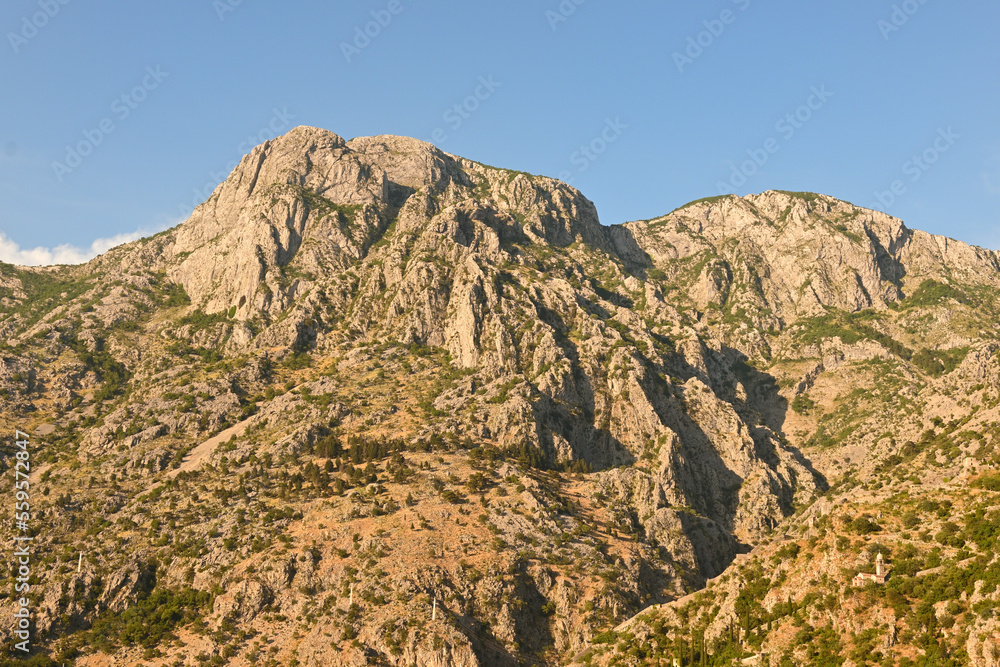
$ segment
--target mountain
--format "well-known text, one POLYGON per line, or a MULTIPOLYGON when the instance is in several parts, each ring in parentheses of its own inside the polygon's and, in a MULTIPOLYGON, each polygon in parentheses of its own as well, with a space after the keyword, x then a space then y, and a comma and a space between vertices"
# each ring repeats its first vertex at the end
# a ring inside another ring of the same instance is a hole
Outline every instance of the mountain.
MULTIPOLYGON (((799 606, 782 617, 772 608, 837 580, 840 657, 859 663, 849 643, 875 626, 841 609, 856 597, 839 570, 864 567, 875 539, 888 555, 972 563, 987 582, 1000 565, 989 556, 1000 521, 991 507, 997 436, 1000 254, 906 228, 900 220, 819 194, 781 192, 701 199, 660 218, 605 227, 583 194, 553 179, 477 164, 413 139, 387 136, 347 140, 324 130, 302 127, 254 149, 185 224, 115 249, 81 267, 0 267, 0 390, 3 421, 31 435, 35 643, 56 661, 85 665, 262 664, 567 664, 575 659, 636 661, 700 641, 706 665, 766 647, 780 656, 789 618, 823 632, 826 608, 799 606), (919 540, 887 517, 911 511, 947 541, 919 540), (737 632, 745 592, 770 576, 771 604, 753 598, 755 618, 737 632), (840 554, 823 581, 808 579, 830 543, 840 554), (843 546, 834 529, 867 525, 876 527, 843 546), (640 632, 609 630, 643 611, 640 632)), ((928 628, 898 613, 892 630, 894 656, 958 656, 988 666, 995 621, 981 610, 997 602, 995 586, 942 596, 951 625, 928 628)), ((917 609, 919 593, 885 586, 917 609)), ((13 468, 15 447, 9 444, 3 465, 13 468)))

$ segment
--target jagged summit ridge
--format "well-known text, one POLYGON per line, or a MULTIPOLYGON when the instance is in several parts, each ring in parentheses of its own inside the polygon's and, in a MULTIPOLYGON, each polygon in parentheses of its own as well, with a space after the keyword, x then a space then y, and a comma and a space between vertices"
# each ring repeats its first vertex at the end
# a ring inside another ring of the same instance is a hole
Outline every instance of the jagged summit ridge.
MULTIPOLYGON (((171 278, 182 284, 199 306, 209 313, 234 310, 239 319, 283 313, 307 285, 286 280, 285 274, 357 265, 384 235, 417 234, 429 224, 443 225, 497 250, 517 239, 563 247, 579 240, 613 256, 639 277, 647 267, 674 277, 694 257, 700 270, 689 293, 698 307, 721 306, 748 285, 754 294, 739 294, 734 307, 766 312, 760 323, 780 327, 800 316, 816 315, 828 306, 845 309, 883 308, 903 297, 905 283, 931 278, 995 275, 1000 269, 997 253, 908 228, 898 219, 822 195, 768 191, 758 195, 714 197, 691 203, 661 218, 602 227, 593 204, 573 188, 552 179, 487 167, 446 153, 423 141, 397 136, 360 137, 349 141, 327 130, 302 126, 255 148, 205 202, 159 246, 171 278)), ((391 258, 401 267, 407 253, 391 258)))
POLYGON ((397 233, 416 232, 415 226, 440 217, 479 218, 498 237, 523 234, 532 239, 566 245, 579 237, 599 244, 603 239, 594 206, 576 191, 556 181, 496 170, 444 153, 429 144, 414 139, 390 136, 368 137, 347 141, 326 130, 301 127, 255 148, 205 202, 176 230, 173 243, 165 247, 166 256, 174 261, 169 272, 207 312, 219 312, 234 307, 241 318, 260 312, 281 312, 295 297, 295 290, 279 284, 279 273, 295 261, 305 270, 344 267, 361 259, 393 222, 399 221, 397 233))
POLYGON ((698 270, 689 293, 699 307, 735 307, 767 313, 761 324, 778 327, 799 317, 822 314, 825 308, 834 307, 852 312, 868 308, 886 308, 926 279, 996 281, 1000 267, 997 253, 942 237, 908 229, 899 219, 823 195, 772 191, 745 197, 725 196, 696 201, 663 217, 623 225, 649 257, 652 266, 674 277, 691 268, 691 259, 698 270))

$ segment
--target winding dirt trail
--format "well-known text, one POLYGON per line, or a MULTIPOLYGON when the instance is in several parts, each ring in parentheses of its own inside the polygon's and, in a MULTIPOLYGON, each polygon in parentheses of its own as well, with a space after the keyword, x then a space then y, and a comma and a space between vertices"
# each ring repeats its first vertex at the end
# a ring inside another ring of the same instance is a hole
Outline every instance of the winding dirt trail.
POLYGON ((253 420, 252 417, 224 430, 200 444, 185 456, 180 466, 170 471, 166 477, 173 478, 182 472, 194 470, 222 444, 227 441, 233 436, 240 437, 246 430, 253 420))

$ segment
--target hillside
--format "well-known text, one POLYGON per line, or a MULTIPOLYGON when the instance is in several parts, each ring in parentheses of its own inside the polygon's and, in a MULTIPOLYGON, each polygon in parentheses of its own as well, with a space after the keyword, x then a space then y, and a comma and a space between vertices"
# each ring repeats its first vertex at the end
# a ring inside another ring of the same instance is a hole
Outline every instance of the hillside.
MULTIPOLYGON (((804 637, 839 636, 827 653, 861 664, 854 637, 879 636, 867 597, 898 594, 884 664, 996 664, 994 636, 996 503, 991 473, 998 466, 1000 255, 910 229, 897 219, 821 195, 780 192, 697 201, 657 219, 603 227, 590 200, 558 180, 473 163, 412 139, 388 136, 345 140, 327 131, 302 127, 254 149, 185 224, 113 250, 83 266, 36 269, 0 265, 0 406, 3 422, 32 435, 35 641, 57 663, 81 665, 414 665, 568 664, 574 660, 639 663, 651 654, 673 657, 686 632, 705 638, 704 664, 766 648, 777 656, 804 637), (927 627, 923 602, 938 573, 863 592, 845 586, 878 544, 891 559, 922 566, 963 562, 973 573, 935 594, 951 625, 927 627), (755 606, 742 635, 726 611, 749 596, 755 606)), ((13 468, 14 443, 3 444, 3 466, 13 468)), ((790 653, 794 665, 824 659, 790 653)), ((12 575, 0 591, 13 597, 12 575)))

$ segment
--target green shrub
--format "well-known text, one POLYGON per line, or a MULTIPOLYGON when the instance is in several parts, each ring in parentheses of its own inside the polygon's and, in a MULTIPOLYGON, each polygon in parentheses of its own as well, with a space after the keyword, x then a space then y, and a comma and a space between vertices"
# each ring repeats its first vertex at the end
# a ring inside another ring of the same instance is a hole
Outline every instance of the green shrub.
POLYGON ((987 490, 1000 492, 1000 473, 988 473, 971 482, 973 487, 987 490))
POLYGON ((860 535, 868 535, 879 531, 880 527, 867 516, 862 516, 851 521, 849 525, 852 531, 860 535))
POLYGON ((935 350, 923 349, 912 356, 912 363, 929 375, 936 377, 953 371, 965 358, 968 352, 968 347, 950 349, 948 350, 935 350))
POLYGON ((190 325, 192 332, 208 329, 219 323, 224 323, 227 319, 225 313, 218 313, 209 315, 198 309, 193 312, 181 318, 177 322, 177 326, 183 326, 190 325))
POLYGON ((896 356, 908 361, 913 357, 913 352, 903 344, 873 327, 869 322, 876 321, 881 317, 872 310, 855 313, 832 313, 818 317, 800 320, 797 337, 803 344, 816 344, 824 340, 837 337, 846 345, 851 345, 863 340, 870 340, 880 344, 896 356))
POLYGON ((775 557, 781 561, 790 560, 798 556, 802 548, 796 543, 792 542, 785 545, 776 551, 775 557))
POLYGON ((648 280, 659 281, 664 281, 668 278, 666 272, 660 269, 655 268, 647 269, 646 275, 648 280))
POLYGON ((290 370, 299 370, 310 367, 313 363, 311 355, 304 353, 295 353, 287 358, 283 364, 290 370))
POLYGON ((941 283, 932 279, 928 279, 923 281, 917 289, 901 303, 901 308, 905 309, 938 305, 946 299, 953 299, 962 305, 971 305, 971 300, 966 292, 953 286, 941 283))
POLYGON ((169 307, 181 307, 191 305, 191 300, 184 289, 182 285, 170 283, 164 291, 163 297, 164 299, 164 306, 169 307))
POLYGON ((106 612, 96 620, 87 634, 87 644, 109 652, 118 646, 137 645, 148 648, 157 646, 166 639, 170 638, 172 631, 177 627, 189 624, 199 619, 211 609, 212 597, 209 593, 188 588, 178 591, 160 588, 121 612, 106 612))
POLYGON ((793 399, 791 406, 796 413, 804 415, 808 415, 815 407, 816 403, 805 394, 799 394, 793 399))

